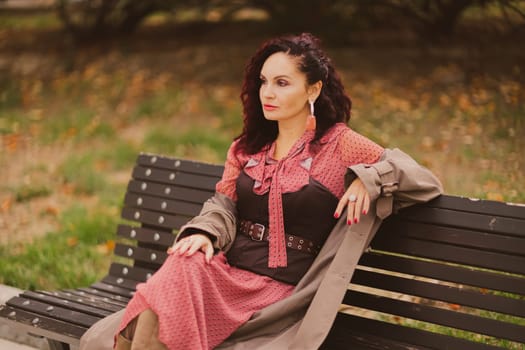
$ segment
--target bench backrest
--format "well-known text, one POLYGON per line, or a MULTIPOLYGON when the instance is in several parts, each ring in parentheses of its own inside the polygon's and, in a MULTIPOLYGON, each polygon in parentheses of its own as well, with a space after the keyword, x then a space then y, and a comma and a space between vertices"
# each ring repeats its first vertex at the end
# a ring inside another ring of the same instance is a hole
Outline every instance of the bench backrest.
MULTIPOLYGON (((386 220, 372 243, 371 248, 362 258, 345 298, 343 307, 324 346, 328 348, 345 348, 351 338, 354 343, 381 348, 406 348, 406 344, 412 344, 418 348, 491 349, 490 343, 508 342, 510 347, 523 348, 525 341, 525 207, 487 201, 477 201, 451 196, 443 196, 429 203, 408 208, 386 220)), ((109 274, 100 286, 101 290, 108 288, 127 299, 132 295, 137 283, 147 280, 165 260, 167 248, 174 242, 174 232, 191 217, 198 214, 203 202, 212 195, 223 170, 222 166, 145 154, 140 154, 126 194, 122 217, 130 222, 118 226, 118 235, 125 240, 116 245, 115 254, 131 263, 120 260, 112 264, 109 274)))

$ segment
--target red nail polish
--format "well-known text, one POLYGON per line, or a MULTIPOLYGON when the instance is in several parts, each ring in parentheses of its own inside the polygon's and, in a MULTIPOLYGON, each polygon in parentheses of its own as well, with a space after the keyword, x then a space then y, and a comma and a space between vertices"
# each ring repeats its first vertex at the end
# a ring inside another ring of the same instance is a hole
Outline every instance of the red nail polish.
POLYGON ((352 223, 352 222, 349 218, 347 221, 348 226, 349 225, 353 224, 352 223))
POLYGON ((358 218, 354 218, 354 223, 358 223, 359 222, 358 218))
POLYGON ((336 219, 338 219, 340 216, 340 214, 338 213, 334 213, 333 217, 336 219))
POLYGON ((368 214, 367 213, 366 209, 365 211, 364 209, 362 213, 364 214, 362 215, 364 215, 368 214))

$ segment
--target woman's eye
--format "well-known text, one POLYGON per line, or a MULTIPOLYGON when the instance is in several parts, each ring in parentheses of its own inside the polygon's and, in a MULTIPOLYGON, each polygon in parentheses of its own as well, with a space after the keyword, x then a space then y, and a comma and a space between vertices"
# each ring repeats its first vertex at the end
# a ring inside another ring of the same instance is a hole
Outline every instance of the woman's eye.
POLYGON ((260 81, 261 85, 266 84, 266 80, 264 78, 260 78, 260 81))
POLYGON ((285 80, 281 80, 281 79, 277 81, 277 84, 282 87, 285 86, 289 85, 287 84, 289 83, 285 80))

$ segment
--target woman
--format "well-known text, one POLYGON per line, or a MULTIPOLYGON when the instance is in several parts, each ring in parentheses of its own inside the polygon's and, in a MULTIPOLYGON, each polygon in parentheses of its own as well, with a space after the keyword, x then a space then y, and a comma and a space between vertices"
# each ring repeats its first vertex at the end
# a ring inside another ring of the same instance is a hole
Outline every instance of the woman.
MULTIPOLYGON (((201 213, 184 226, 165 263, 147 283, 139 285, 136 294, 127 307, 121 320, 115 315, 113 323, 121 321, 117 331, 116 349, 317 349, 329 329, 358 258, 373 236, 381 220, 395 208, 433 198, 441 192, 441 184, 431 173, 398 150, 386 150, 350 129, 346 124, 350 118, 351 103, 331 62, 321 49, 318 40, 310 34, 273 38, 262 45, 246 68, 242 94, 244 121, 243 131, 230 147, 222 180, 217 184, 216 193, 204 206, 201 213), (321 298, 326 305, 319 307, 321 298)), ((90 349, 86 335, 81 342, 90 349)))

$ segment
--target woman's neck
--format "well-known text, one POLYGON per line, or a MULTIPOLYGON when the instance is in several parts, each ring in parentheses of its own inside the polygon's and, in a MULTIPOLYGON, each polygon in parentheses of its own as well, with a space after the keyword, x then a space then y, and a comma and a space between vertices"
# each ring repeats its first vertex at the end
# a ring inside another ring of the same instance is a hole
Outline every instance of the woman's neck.
POLYGON ((289 152, 292 147, 299 138, 304 134, 306 126, 305 123, 298 123, 294 121, 293 123, 281 121, 279 124, 279 130, 278 135, 275 142, 275 151, 273 157, 278 160, 284 158, 289 152))

